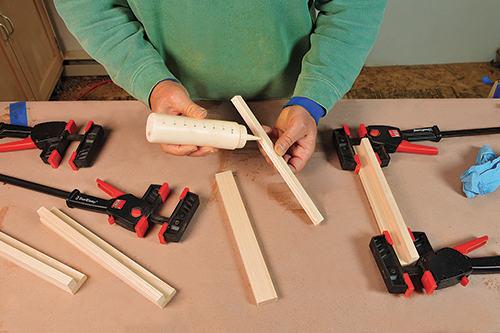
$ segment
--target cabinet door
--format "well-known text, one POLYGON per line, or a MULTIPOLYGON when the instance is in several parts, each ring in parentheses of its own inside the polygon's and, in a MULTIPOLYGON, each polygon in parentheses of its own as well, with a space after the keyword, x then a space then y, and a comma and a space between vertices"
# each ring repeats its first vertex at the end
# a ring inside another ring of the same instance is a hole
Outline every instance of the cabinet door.
POLYGON ((34 96, 31 91, 30 87, 18 62, 10 46, 4 44, 4 40, 0 40, 0 47, 0 101, 18 101, 35 100, 34 96))
POLYGON ((55 36, 44 5, 42 0, 0 0, 0 11, 12 21, 14 28, 11 39, 8 42, 14 53, 28 83, 35 100, 48 100, 61 74, 63 58, 56 41, 55 36))

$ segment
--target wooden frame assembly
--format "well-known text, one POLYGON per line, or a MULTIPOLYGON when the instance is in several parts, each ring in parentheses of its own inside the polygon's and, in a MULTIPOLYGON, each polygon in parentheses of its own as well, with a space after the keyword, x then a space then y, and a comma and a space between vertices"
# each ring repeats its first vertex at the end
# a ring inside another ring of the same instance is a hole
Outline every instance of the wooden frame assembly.
POLYGON ((216 174, 216 179, 232 228, 244 265, 257 305, 261 305, 273 302, 277 300, 277 295, 264 260, 243 203, 231 171, 228 171, 216 174))
POLYGON ((402 265, 408 265, 418 260, 419 256, 414 244, 411 236, 393 196, 376 156, 372 148, 368 138, 362 138, 359 146, 353 146, 360 159, 361 167, 359 171, 359 175, 379 227, 381 233, 388 233, 393 243, 393 247, 402 265))
POLYGON ((169 302, 176 292, 176 290, 158 278, 129 258, 69 217, 54 207, 49 211, 44 206, 37 211, 40 216, 40 221, 76 247, 137 291, 145 297, 157 305, 162 308, 169 302))
POLYGON ((9 236, 4 233, 0 232, 0 256, 12 262, 67 292, 75 294, 85 281, 87 277, 83 274, 42 253, 27 245, 9 236))
POLYGON ((314 204, 283 158, 278 155, 274 150, 272 142, 246 103, 241 96, 237 95, 232 98, 231 101, 255 136, 259 137, 258 144, 262 147, 273 164, 285 181, 309 217, 315 225, 319 224, 324 218, 314 204))

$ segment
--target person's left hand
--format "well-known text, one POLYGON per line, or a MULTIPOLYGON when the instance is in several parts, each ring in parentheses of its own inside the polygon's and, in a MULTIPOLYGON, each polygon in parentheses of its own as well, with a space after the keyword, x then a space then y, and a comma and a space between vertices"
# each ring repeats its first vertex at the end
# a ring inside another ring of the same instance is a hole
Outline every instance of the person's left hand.
MULTIPOLYGON (((300 106, 296 105, 292 105, 283 109, 276 122, 274 128, 262 126, 273 142, 275 140, 274 150, 279 156, 283 156, 293 173, 297 173, 303 168, 315 149, 315 144, 317 133, 316 121, 307 110, 300 106)), ((263 152, 267 160, 271 163, 267 155, 263 152)))

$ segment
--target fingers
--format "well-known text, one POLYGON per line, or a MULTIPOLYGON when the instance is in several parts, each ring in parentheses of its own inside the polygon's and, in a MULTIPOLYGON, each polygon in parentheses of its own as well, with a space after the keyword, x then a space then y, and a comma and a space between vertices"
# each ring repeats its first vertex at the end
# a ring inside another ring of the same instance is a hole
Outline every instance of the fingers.
POLYGON ((183 85, 177 82, 168 80, 159 83, 155 86, 151 94, 150 101, 151 109, 153 112, 177 115, 183 115, 199 119, 205 118, 208 112, 202 107, 192 101, 187 91, 183 85))
MULTIPOLYGON (((277 128, 271 128, 264 125, 263 128, 272 141, 278 140, 275 145, 275 151, 283 158, 290 168, 293 173, 296 173, 303 169, 314 150, 314 146, 311 149, 306 149, 301 145, 310 145, 310 140, 305 138, 308 133, 308 131, 291 127, 284 132, 277 128), (277 148, 280 141, 281 140, 285 142, 285 146, 280 149, 287 149, 282 154, 278 153, 277 148), (299 138, 295 141, 295 137, 299 138)), ((265 157, 268 163, 273 164, 271 160, 259 144, 259 148, 261 152, 265 157)))
POLYGON ((164 152, 172 155, 179 156, 202 157, 207 156, 212 153, 216 153, 219 149, 212 147, 201 147, 190 145, 183 145, 163 144, 159 144, 164 152))
POLYGON ((289 166, 293 173, 296 173, 303 169, 309 159, 314 151, 317 132, 316 122, 312 116, 303 108, 299 106, 292 106, 284 109, 278 118, 274 128, 268 132, 271 135, 277 137, 274 147, 276 153, 280 156, 282 156, 289 166))
POLYGON ((268 126, 264 125, 262 127, 271 140, 272 141, 274 142, 279 139, 283 132, 281 129, 274 127, 276 128, 272 128, 268 126))
MULTIPOLYGON (((193 118, 202 119, 207 116, 207 112, 204 108, 193 102, 184 86, 177 82, 168 80, 158 83, 154 88, 150 97, 150 103, 152 112, 176 115, 182 115, 193 118)), ((188 156, 197 157, 206 156, 217 151, 217 149, 212 147, 199 147, 190 145, 159 144, 165 153, 180 156, 188 156)))
MULTIPOLYGON (((300 147, 297 151, 291 151, 291 152, 284 155, 284 157, 293 173, 297 173, 303 169, 308 161, 312 154, 306 151, 300 147)), ((295 147, 292 147, 292 150, 295 150, 295 147)))

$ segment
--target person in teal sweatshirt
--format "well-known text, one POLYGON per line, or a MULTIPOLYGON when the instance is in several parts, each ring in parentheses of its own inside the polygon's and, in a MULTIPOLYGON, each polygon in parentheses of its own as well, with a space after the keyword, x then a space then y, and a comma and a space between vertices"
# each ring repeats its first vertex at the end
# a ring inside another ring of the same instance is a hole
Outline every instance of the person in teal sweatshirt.
MULTIPOLYGON (((378 33, 387 0, 234 0, 230 1, 202 0, 54 0, 57 9, 70 31, 90 55, 104 66, 114 82, 156 112, 202 118, 207 117, 207 111, 193 101, 200 100, 215 100, 226 101, 239 94, 246 100, 265 99, 285 99, 289 101, 280 112, 274 127, 264 127, 275 143, 275 151, 285 159, 293 172, 300 172, 314 151, 318 122, 351 87, 359 73, 378 33)), ((176 155, 204 156, 217 150, 212 147, 185 146, 162 144, 163 151, 176 155)))

